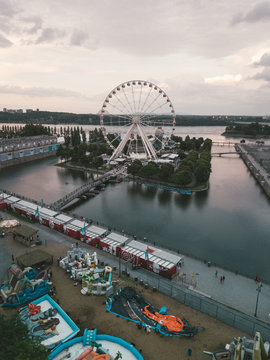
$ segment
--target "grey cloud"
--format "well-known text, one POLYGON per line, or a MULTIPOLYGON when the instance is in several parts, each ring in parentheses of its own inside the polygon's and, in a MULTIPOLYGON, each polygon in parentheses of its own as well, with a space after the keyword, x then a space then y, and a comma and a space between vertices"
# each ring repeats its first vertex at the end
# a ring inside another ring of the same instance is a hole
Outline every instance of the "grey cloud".
POLYGON ((263 55, 260 59, 260 60, 253 65, 257 66, 270 66, 270 52, 264 54, 263 55))
POLYGON ((270 68, 265 68, 264 70, 259 73, 256 74, 251 78, 257 80, 262 80, 268 82, 270 82, 270 68))
POLYGON ((238 115, 245 114, 256 115, 269 112, 269 98, 270 92, 268 87, 257 89, 246 88, 237 83, 235 86, 225 86, 221 84, 206 84, 201 77, 187 76, 179 76, 164 81, 168 84, 167 94, 171 97, 176 113, 197 114, 233 114, 238 115))
POLYGON ((64 89, 54 88, 47 88, 31 87, 27 87, 25 88, 20 86, 16 86, 0 85, 0 93, 5 94, 12 94, 29 96, 34 97, 68 97, 85 98, 86 96, 78 92, 64 89))
POLYGON ((51 42, 60 38, 62 38, 65 36, 65 32, 57 29, 55 28, 45 28, 44 30, 43 28, 41 35, 36 39, 35 43, 38 44, 42 43, 51 42))
POLYGON ((7 48, 12 46, 13 44, 12 42, 7 39, 7 38, 0 34, 0 48, 7 48))
POLYGON ((76 46, 80 46, 84 44, 88 38, 88 34, 85 32, 78 30, 74 30, 71 36, 70 43, 72 45, 76 46))
POLYGON ((239 13, 234 16, 231 22, 232 25, 235 25, 239 23, 244 22, 252 23, 259 22, 263 20, 270 20, 270 3, 269 1, 265 1, 257 4, 249 11, 245 14, 243 13, 239 13))
POLYGON ((14 9, 10 1, 6 0, 0 0, 0 7, 1 11, 0 16, 4 16, 8 17, 12 16, 17 13, 17 10, 14 9))
POLYGON ((24 17, 21 19, 24 23, 29 24, 30 24, 30 27, 25 29, 25 32, 29 34, 34 34, 39 30, 41 29, 43 20, 38 16, 33 16, 31 17, 24 17))

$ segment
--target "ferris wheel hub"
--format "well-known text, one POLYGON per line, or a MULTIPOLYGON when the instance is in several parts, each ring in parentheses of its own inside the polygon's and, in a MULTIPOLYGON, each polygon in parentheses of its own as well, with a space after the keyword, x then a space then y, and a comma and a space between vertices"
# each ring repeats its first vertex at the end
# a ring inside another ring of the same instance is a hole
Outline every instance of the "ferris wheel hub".
POLYGON ((135 124, 141 124, 142 121, 140 116, 138 115, 134 115, 132 118, 132 123, 135 124))

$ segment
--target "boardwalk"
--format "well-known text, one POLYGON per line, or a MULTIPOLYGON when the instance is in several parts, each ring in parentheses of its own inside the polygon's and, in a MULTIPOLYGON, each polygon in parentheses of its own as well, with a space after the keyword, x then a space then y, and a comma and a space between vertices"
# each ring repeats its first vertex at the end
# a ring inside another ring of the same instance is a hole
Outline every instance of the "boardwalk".
POLYGON ((61 209, 64 207, 76 198, 93 189, 102 184, 107 182, 108 181, 112 178, 120 175, 125 173, 126 169, 125 167, 121 167, 116 169, 111 170, 104 174, 99 176, 97 180, 91 180, 63 197, 59 199, 53 203, 50 204, 50 208, 56 210, 56 211, 61 209))

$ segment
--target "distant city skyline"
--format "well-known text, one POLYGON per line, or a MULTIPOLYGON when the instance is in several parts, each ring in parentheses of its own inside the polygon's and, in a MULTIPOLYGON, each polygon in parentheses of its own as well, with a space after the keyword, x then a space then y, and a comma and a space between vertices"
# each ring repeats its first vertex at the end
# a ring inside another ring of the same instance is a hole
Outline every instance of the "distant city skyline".
POLYGON ((212 115, 270 115, 270 1, 241 0, 237 1, 191 0, 170 0, 166 1, 156 0, 124 0, 110 1, 104 0, 56 1, 26 0, 22 2, 18 0, 0 0, 0 109, 38 109, 42 111, 58 111, 80 113, 98 113, 107 94, 117 85, 128 80, 138 79, 150 81, 161 87, 171 99, 177 114, 212 115))

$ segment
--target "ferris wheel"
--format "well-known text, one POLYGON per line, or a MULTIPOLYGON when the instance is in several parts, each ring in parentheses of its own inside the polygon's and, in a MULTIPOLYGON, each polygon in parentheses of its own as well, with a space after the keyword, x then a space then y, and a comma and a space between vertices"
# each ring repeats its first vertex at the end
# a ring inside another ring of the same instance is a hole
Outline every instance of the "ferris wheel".
POLYGON ((107 96, 104 101, 100 113, 100 123, 103 134, 106 141, 113 151, 110 161, 118 157, 122 154, 134 158, 144 158, 155 161, 157 160, 157 152, 164 148, 175 128, 175 112, 171 101, 165 92, 158 86, 150 82, 141 80, 132 80, 123 83, 114 88, 107 96))

